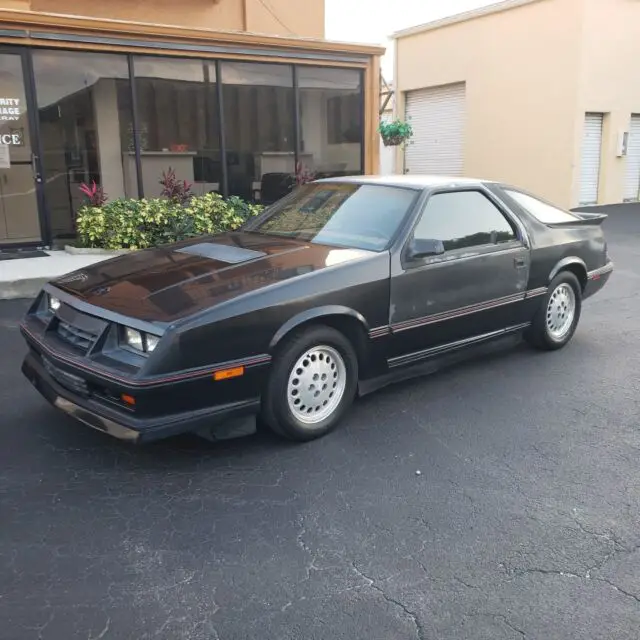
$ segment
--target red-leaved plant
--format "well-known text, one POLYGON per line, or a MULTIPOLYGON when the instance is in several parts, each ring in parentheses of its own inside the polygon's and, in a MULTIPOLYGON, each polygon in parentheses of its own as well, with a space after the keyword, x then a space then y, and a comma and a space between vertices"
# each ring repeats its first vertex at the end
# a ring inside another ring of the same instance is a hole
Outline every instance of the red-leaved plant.
POLYGON ((298 186, 306 184, 313 181, 316 177, 315 173, 307 168, 303 163, 299 161, 296 164, 295 181, 298 186))
POLYGON ((93 180, 90 186, 85 183, 82 183, 79 188, 82 193, 87 197, 90 206, 95 207, 101 207, 107 200, 107 196, 102 187, 96 184, 95 180, 93 180))
POLYGON ((186 204, 193 195, 191 189, 193 185, 186 180, 179 180, 176 176, 175 170, 169 167, 168 171, 162 173, 162 178, 159 182, 163 187, 162 192, 162 196, 180 204, 186 204))

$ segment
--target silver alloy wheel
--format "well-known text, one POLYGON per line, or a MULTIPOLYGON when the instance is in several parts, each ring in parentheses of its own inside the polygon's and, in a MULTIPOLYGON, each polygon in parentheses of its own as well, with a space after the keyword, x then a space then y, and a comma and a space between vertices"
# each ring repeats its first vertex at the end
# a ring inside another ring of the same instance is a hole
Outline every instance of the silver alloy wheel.
POLYGON ((318 345, 307 350, 298 360, 290 372, 288 381, 287 394, 288 406, 295 418, 306 425, 316 425, 330 416, 336 409, 340 403, 345 393, 347 378, 346 366, 343 357, 335 348, 323 345, 318 345))
POLYGON ((576 295, 574 289, 567 283, 561 283, 553 291, 549 299, 546 312, 546 325, 549 336, 554 340, 559 342, 564 339, 570 330, 575 316, 576 306, 576 295))

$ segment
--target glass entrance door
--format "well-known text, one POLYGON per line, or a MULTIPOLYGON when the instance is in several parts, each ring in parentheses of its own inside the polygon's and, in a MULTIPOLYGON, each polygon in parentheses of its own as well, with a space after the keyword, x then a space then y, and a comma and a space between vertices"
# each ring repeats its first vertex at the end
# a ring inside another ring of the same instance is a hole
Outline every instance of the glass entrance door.
POLYGON ((38 191, 41 180, 38 170, 37 161, 32 145, 35 141, 30 125, 29 112, 30 105, 25 80, 23 54, 8 52, 0 49, 0 247, 14 245, 23 245, 42 242, 42 236, 38 204, 39 200, 38 191))

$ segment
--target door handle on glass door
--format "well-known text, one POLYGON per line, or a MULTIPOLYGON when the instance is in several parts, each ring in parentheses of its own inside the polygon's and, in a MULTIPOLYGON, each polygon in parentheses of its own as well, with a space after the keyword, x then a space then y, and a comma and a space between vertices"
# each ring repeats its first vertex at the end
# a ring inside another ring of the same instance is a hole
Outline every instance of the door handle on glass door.
POLYGON ((36 183, 41 183, 42 179, 39 173, 38 174, 37 164, 38 156, 34 154, 32 154, 32 160, 31 164, 32 168, 32 172, 34 179, 36 183))

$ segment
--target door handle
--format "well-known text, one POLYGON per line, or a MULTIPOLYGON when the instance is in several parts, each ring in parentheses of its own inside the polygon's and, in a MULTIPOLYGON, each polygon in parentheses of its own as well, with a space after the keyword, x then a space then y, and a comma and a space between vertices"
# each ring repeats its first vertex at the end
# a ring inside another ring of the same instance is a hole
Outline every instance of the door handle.
POLYGON ((526 264, 526 262, 524 258, 514 258, 514 265, 516 269, 518 269, 525 268, 526 264))
POLYGON ((33 177, 36 183, 41 183, 42 179, 39 173, 38 174, 38 170, 37 166, 38 156, 34 154, 32 154, 32 162, 31 160, 32 171, 33 177))

